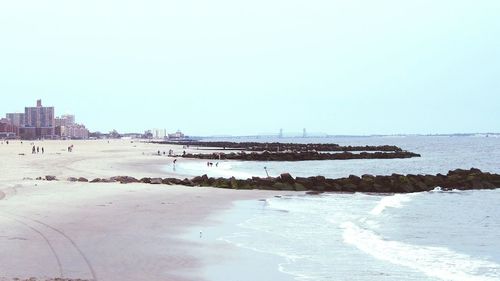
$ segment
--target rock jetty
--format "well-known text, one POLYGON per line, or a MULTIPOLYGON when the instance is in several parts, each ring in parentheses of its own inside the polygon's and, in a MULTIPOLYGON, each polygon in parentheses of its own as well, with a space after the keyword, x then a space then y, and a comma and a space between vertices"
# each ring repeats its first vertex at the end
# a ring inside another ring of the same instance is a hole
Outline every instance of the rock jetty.
MULTIPOLYGON (((458 169, 450 171, 445 175, 441 174, 433 175, 409 175, 394 174, 385 176, 375 175, 364 175, 360 177, 353 175, 343 178, 332 179, 321 176, 309 177, 293 177, 287 173, 282 174, 278 177, 271 177, 267 178, 253 177, 248 179, 224 178, 215 178, 205 175, 195 177, 191 179, 163 178, 146 178, 138 179, 128 176, 119 176, 106 179, 92 179, 89 183, 99 183, 118 182, 123 184, 134 183, 173 185, 208 187, 236 189, 250 189, 296 191, 307 191, 311 193, 336 192, 394 193, 409 193, 429 191, 439 187, 443 190, 472 190, 500 188, 500 174, 493 174, 472 168, 468 170, 458 169)), ((55 176, 38 177, 37 180, 57 180, 55 176)), ((71 177, 68 181, 88 182, 85 178, 79 178, 71 177)))
POLYGON ((349 152, 333 153, 307 152, 270 152, 266 151, 261 153, 251 152, 252 153, 239 152, 225 153, 197 154, 187 153, 180 155, 174 155, 170 157, 192 158, 196 159, 217 160, 229 160, 252 161, 298 161, 321 160, 339 160, 362 159, 400 159, 405 158, 420 157, 421 155, 416 153, 404 151, 390 152, 369 152, 353 153, 349 152))
POLYGON ((378 151, 391 152, 404 151, 400 148, 392 145, 368 146, 340 146, 339 144, 321 143, 311 143, 307 144, 293 143, 284 143, 274 142, 270 143, 248 142, 213 142, 191 141, 162 141, 160 142, 153 142, 159 144, 164 144, 190 146, 200 148, 204 148, 220 150, 241 150, 259 152, 267 151, 272 152, 286 151, 301 152, 319 151, 326 152, 353 151, 378 151))

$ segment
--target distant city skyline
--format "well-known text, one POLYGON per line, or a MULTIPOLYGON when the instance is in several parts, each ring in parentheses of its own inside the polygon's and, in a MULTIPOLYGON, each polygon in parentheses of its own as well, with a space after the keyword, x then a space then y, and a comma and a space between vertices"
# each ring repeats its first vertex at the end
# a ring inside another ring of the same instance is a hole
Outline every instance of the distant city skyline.
MULTIPOLYGON (((297 126, 290 128, 265 128, 261 130, 250 130, 246 131, 242 130, 234 133, 227 131, 218 131, 203 133, 188 133, 192 130, 185 130, 174 125, 170 126, 165 126, 163 125, 161 130, 165 130, 165 134, 181 130, 184 132, 188 132, 187 135, 196 136, 271 136, 271 135, 278 136, 282 135, 286 137, 294 136, 298 137, 306 135, 309 136, 333 136, 337 135, 339 136, 346 135, 359 136, 382 135, 422 135, 473 134, 491 133, 500 134, 500 129, 494 130, 479 130, 475 129, 467 131, 455 131, 427 132, 423 131, 419 132, 392 132, 388 131, 384 132, 355 133, 343 132, 334 132, 319 128, 316 130, 309 130, 309 128, 298 128, 297 126)), ((115 122, 116 125, 112 125, 108 128, 95 129, 91 127, 87 128, 91 132, 96 132, 107 133, 116 130, 120 133, 143 133, 149 130, 151 130, 152 126, 137 127, 137 129, 128 129, 127 126, 119 122, 115 122)), ((61 111, 57 111, 57 115, 62 117, 67 116, 72 116, 73 119, 75 114, 69 114, 70 110, 66 110, 64 115, 61 111)), ((7 112, 1 112, 2 117, 7 114, 18 113, 24 114, 24 109, 18 112, 17 111, 7 112)), ((84 111, 81 115, 87 115, 84 111)))
POLYGON ((24 107, 24 111, 17 110, 12 112, 5 113, 5 118, 0 117, 0 138, 17 138, 30 140, 35 139, 86 139, 89 137, 89 130, 82 124, 75 123, 75 115, 70 114, 66 114, 56 117, 54 106, 44 106, 41 99, 37 99, 35 104, 30 105, 24 107))
POLYGON ((154 128, 166 128, 170 133, 179 129, 188 135, 242 135, 277 134, 282 127, 285 132, 319 132, 338 135, 469 133, 482 132, 500 132, 500 80, 498 76, 500 69, 500 34, 499 1, 398 1, 394 0, 374 1, 254 1, 246 3, 223 0, 207 1, 129 1, 105 0, 71 1, 6 1, 0 10, 2 42, 0 46, 0 114, 15 112, 38 99, 56 107, 58 115, 72 113, 92 131, 142 132, 154 128))

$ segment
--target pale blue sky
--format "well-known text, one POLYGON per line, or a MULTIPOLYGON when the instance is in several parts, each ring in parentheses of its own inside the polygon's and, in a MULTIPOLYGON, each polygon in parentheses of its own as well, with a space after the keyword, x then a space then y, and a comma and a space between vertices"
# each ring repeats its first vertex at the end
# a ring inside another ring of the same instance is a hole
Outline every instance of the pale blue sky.
POLYGON ((303 130, 341 134, 439 133, 500 131, 500 1, 418 0, 413 1, 267 0, 240 1, 230 0, 195 1, 109 0, 12 1, 0 0, 0 113, 19 111, 39 98, 56 107, 56 114, 73 113, 92 130, 142 131, 148 128, 164 127, 171 131, 179 129, 193 135, 230 134, 249 134, 303 130))

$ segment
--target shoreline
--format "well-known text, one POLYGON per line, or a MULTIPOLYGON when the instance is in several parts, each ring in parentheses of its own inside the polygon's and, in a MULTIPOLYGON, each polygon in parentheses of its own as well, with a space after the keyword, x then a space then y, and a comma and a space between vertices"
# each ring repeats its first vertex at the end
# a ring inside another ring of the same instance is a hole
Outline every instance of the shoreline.
MULTIPOLYGON (((210 225, 215 229, 224 229, 228 226, 222 217, 225 212, 239 216, 241 202, 258 200, 286 194, 298 195, 303 192, 280 190, 274 191, 252 190, 236 190, 220 188, 146 184, 92 183, 61 181, 36 181, 24 179, 48 175, 63 179, 75 176, 82 176, 89 179, 113 177, 119 175, 133 175, 139 178, 166 177, 180 177, 179 173, 168 171, 173 159, 156 155, 168 147, 128 141, 46 141, 38 144, 45 146, 45 155, 20 154, 30 146, 17 143, 0 146, 1 169, 0 190, 5 196, 0 202, 0 247, 13 255, 0 258, 0 281, 10 281, 15 277, 26 278, 34 276, 44 280, 60 276, 61 270, 65 277, 100 280, 150 280, 203 281, 221 280, 210 274, 223 274, 242 266, 248 271, 248 277, 255 277, 251 271, 266 266, 266 272, 282 274, 271 266, 276 266, 276 258, 250 254, 251 258, 259 262, 246 263, 242 257, 250 257, 234 246, 216 244, 209 246, 196 244, 196 235, 201 228, 207 239, 214 230, 206 230, 210 225), (76 145, 73 153, 67 153, 62 150, 70 143, 76 145), (189 231, 194 241, 188 239, 189 231), (93 267, 91 271, 85 260, 93 267)), ((181 159, 181 163, 203 163, 203 161, 181 159)), ((286 277, 270 274, 274 281, 286 277)))
POLYGON ((12 253, 9 257, 0 257, 1 278, 7 279, 36 277, 42 280, 59 277, 89 280, 161 280, 172 278, 171 280, 203 280, 203 276, 200 272, 205 261, 193 254, 186 253, 196 252, 196 247, 189 241, 179 238, 181 234, 191 228, 213 222, 211 216, 231 209, 236 200, 255 200, 275 196, 277 192, 247 192, 172 186, 168 188, 113 184, 102 184, 90 185, 82 183, 34 182, 27 182, 17 188, 16 192, 0 201, 0 221, 2 236, 7 238, 0 241, 0 247, 12 253))
MULTIPOLYGON (((192 254, 200 257, 204 262, 201 267, 201 273, 208 281, 231 280, 249 281, 260 280, 294 281, 296 276, 292 274, 282 271, 281 265, 287 263, 286 258, 275 254, 257 251, 245 247, 241 247, 225 239, 243 230, 240 225, 253 218, 260 211, 271 197, 265 199, 245 199, 233 201, 231 208, 214 212, 209 215, 207 220, 201 224, 190 228, 179 237, 182 239, 193 243, 197 246, 190 248, 192 254), (258 267, 259 273, 254 272, 258 267)), ((282 197, 287 197, 302 196, 306 193, 296 193, 283 195, 282 197)))
MULTIPOLYGON (((195 255, 186 254, 194 247, 190 242, 179 238, 179 234, 190 228, 205 223, 211 214, 230 209, 235 200, 255 200, 284 194, 282 191, 242 191, 176 186, 148 186, 133 184, 104 183, 91 184, 79 182, 33 181, 26 178, 52 174, 63 179, 77 174, 87 177, 103 177, 134 173, 145 177, 158 175, 158 169, 172 161, 166 157, 153 156, 158 146, 127 141, 48 141, 35 143, 45 149, 45 154, 26 154, 31 145, 14 141, 0 146, 2 177, 0 181, 0 191, 4 198, 0 200, 0 247, 11 255, 0 257, 0 280, 27 279, 33 277, 43 280, 60 277, 87 280, 157 280, 196 281, 204 279, 200 273, 203 262, 195 255), (72 154, 63 150, 70 144, 75 144, 72 154)), ((162 175, 169 176, 168 172, 161 169, 162 175)))

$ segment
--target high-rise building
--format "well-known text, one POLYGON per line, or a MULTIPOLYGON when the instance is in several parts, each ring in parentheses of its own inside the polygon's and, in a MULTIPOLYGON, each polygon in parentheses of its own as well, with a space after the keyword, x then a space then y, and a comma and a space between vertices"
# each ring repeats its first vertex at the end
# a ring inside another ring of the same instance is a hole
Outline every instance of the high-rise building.
POLYGON ((4 118, 0 118, 0 138, 6 138, 15 137, 18 133, 18 127, 12 124, 11 120, 4 118))
POLYGON ((88 139, 89 137, 89 132, 84 125, 76 124, 71 124, 69 125, 57 127, 60 132, 60 136, 63 138, 74 139, 88 139))
POLYGON ((54 107, 43 107, 41 100, 37 100, 37 107, 25 107, 25 127, 46 128, 51 128, 55 127, 54 107))
POLYGON ((13 125, 17 127, 24 127, 25 123, 25 114, 23 113, 8 113, 7 112, 6 117, 11 123, 13 125))
POLYGON ((153 139, 164 139, 168 137, 167 130, 165 129, 154 129, 151 131, 153 139))
POLYGON ((55 118, 55 132, 57 136, 62 138, 69 139, 87 139, 89 136, 89 132, 84 125, 75 123, 75 115, 66 114, 55 118))
POLYGON ((75 116, 73 115, 65 114, 67 115, 63 115, 60 117, 56 117, 55 120, 55 126, 67 126, 74 125, 75 123, 75 116))
POLYGON ((77 124, 75 121, 75 116, 68 114, 55 118, 55 111, 54 107, 44 107, 41 100, 37 100, 36 107, 25 107, 25 113, 10 113, 6 114, 7 119, 0 119, 0 133, 0 137, 12 137, 12 135, 17 136, 23 139, 49 139, 59 138, 82 139, 87 139, 89 136, 89 130, 82 124, 77 124))
POLYGON ((20 128, 20 133, 23 138, 31 139, 42 138, 53 138, 55 135, 55 124, 54 107, 42 107, 42 100, 37 100, 37 107, 25 107, 25 121, 24 128, 20 128))

